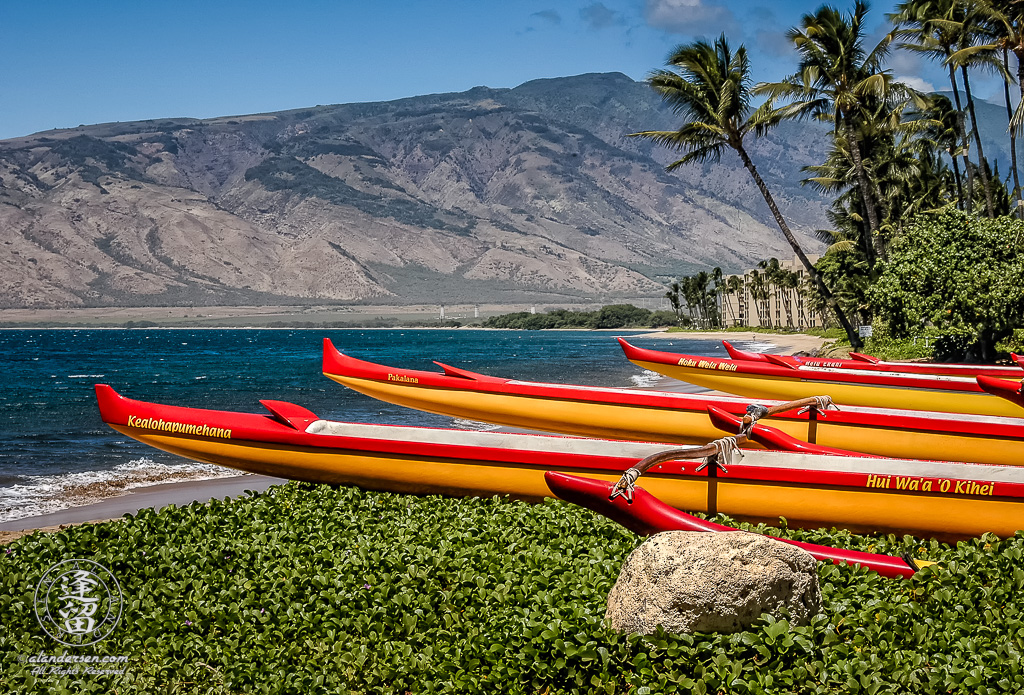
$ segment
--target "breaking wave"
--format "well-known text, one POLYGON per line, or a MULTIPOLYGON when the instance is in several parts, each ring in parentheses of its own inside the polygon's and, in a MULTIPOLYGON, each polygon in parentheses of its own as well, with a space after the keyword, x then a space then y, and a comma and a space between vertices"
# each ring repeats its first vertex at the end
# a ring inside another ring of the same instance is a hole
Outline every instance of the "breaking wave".
POLYGON ((110 470, 88 471, 50 475, 19 475, 15 483, 0 488, 0 522, 21 519, 85 505, 121 495, 136 488, 159 484, 212 479, 239 475, 238 471, 217 466, 195 462, 184 462, 172 465, 155 462, 147 458, 140 458, 117 466, 110 470))

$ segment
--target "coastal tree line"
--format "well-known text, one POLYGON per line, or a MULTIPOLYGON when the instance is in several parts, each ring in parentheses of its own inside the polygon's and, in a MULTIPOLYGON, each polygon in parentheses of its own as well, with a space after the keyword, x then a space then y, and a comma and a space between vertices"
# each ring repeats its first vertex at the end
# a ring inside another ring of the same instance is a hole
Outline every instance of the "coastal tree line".
MULTIPOLYGON (((808 278, 802 292, 811 306, 836 320, 856 348, 862 345, 856 325, 872 324, 894 338, 909 336, 929 325, 956 337, 948 347, 968 358, 992 359, 997 351, 1024 345, 1024 266, 1019 257, 1023 211, 1015 141, 1024 117, 1020 104, 1014 108, 1010 90, 1024 95, 1024 3, 1011 0, 912 0, 900 3, 889 17, 891 31, 869 46, 866 24, 870 6, 859 0, 848 13, 827 5, 803 16, 787 35, 798 60, 796 72, 775 81, 753 84, 750 60, 743 44, 733 48, 726 36, 680 45, 647 81, 683 121, 676 130, 638 132, 633 134, 677 150, 681 155, 668 169, 718 160, 727 152, 739 157, 761 193, 779 228, 808 278), (746 147, 748 143, 790 120, 813 120, 828 125, 828 150, 823 162, 805 168, 805 183, 830 196, 829 228, 816 231, 828 250, 813 264, 792 232, 746 147), (972 81, 981 71, 1003 77, 1010 170, 1001 174, 986 156, 979 130, 972 81), (886 64, 893 51, 911 51, 943 65, 952 97, 922 93, 895 79, 886 64), (977 287, 976 278, 994 276, 1001 280, 970 296, 956 287, 977 287), (971 261, 957 279, 947 272, 953 263, 971 261), (916 282, 903 281, 911 268, 916 282)), ((726 292, 719 270, 674 281, 666 295, 679 317, 710 325, 723 320, 720 306, 707 299, 726 292)), ((765 280, 767 260, 757 275, 753 306, 760 312, 763 284, 783 281, 778 277, 765 280)))

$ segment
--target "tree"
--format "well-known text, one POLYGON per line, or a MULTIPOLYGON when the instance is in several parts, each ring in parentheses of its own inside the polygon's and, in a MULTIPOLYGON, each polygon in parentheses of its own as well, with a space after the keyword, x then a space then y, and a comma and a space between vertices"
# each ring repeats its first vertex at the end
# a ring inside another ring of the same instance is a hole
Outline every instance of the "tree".
MULTIPOLYGON (((742 293, 744 289, 744 282, 742 277, 738 275, 730 275, 725 282, 725 293, 730 296, 737 295, 737 309, 743 300, 742 293)), ((728 301, 726 304, 732 311, 734 324, 738 324, 739 320, 738 312, 733 306, 732 301, 728 301)), ((748 320, 750 317, 743 317, 748 320)))
POLYGON ((1009 85, 1012 81, 1019 87, 1021 97, 1024 97, 1024 7, 1019 0, 987 0, 977 8, 988 31, 990 39, 989 43, 963 49, 959 53, 968 53, 997 50, 1002 53, 1002 72, 1004 79, 1004 97, 1009 119, 1009 126, 1011 164, 1014 187, 1013 196, 1017 202, 1017 214, 1024 217, 1024 211, 1021 207, 1021 193, 1016 152, 1016 137, 1021 124, 1024 120, 1024 111, 1019 100, 1015 111, 1011 111, 1011 100, 1009 92, 1009 85), (1008 52, 1014 53, 1017 63, 1017 75, 1015 80, 1009 70, 1008 52))
POLYGON ((991 183, 991 173, 988 169, 976 116, 975 105, 970 84, 969 67, 983 67, 999 72, 1003 69, 996 56, 995 46, 985 41, 992 37, 987 31, 983 9, 985 3, 974 0, 960 0, 957 4, 959 11, 956 23, 950 23, 955 29, 958 41, 956 50, 946 61, 951 65, 960 69, 971 120, 971 130, 978 153, 978 165, 983 184, 987 215, 991 218, 996 216, 991 183))
POLYGON ((758 325, 764 327, 771 327, 770 307, 768 305, 770 295, 768 283, 764 275, 755 270, 751 270, 748 275, 749 279, 749 284, 748 284, 750 295, 753 301, 758 320, 758 325))
POLYGON ((1010 337, 1024 320, 1024 256, 1021 244, 1024 223, 1007 216, 993 220, 977 218, 952 209, 940 215, 920 217, 895 241, 881 276, 870 292, 876 313, 894 338, 913 336, 923 324, 935 326, 945 333, 947 342, 962 345, 963 355, 949 354, 945 356, 990 361, 994 359, 997 343, 1010 337))
POLYGON ((960 208, 969 211, 973 209, 973 169, 970 164, 964 112, 960 97, 960 91, 954 63, 949 60, 961 43, 960 18, 963 14, 959 0, 909 0, 898 5, 895 13, 888 16, 897 26, 896 36, 912 40, 898 44, 901 48, 920 53, 931 59, 940 61, 946 66, 949 80, 956 106, 956 125, 959 138, 957 153, 962 156, 967 178, 967 195, 961 202, 960 208))
MULTIPOLYGON (((751 87, 750 66, 745 48, 741 45, 734 53, 723 34, 712 44, 702 40, 679 46, 668 59, 668 64, 676 70, 657 70, 647 79, 648 83, 685 121, 676 131, 646 131, 632 134, 684 152, 682 157, 668 167, 669 171, 694 162, 718 161, 726 147, 735 151, 754 180, 782 233, 811 278, 820 285, 819 290, 827 302, 833 296, 820 278, 787 224, 767 186, 746 151, 744 139, 750 132, 759 137, 777 125, 785 114, 774 108, 771 98, 754 110, 751 106, 751 87)), ((832 307, 854 346, 860 347, 860 339, 840 307, 832 307)))
POLYGON ((682 288, 678 280, 672 282, 664 297, 669 300, 673 311, 676 314, 677 324, 682 317, 681 299, 680 298, 682 288))
POLYGON ((779 82, 758 85, 755 93, 790 99, 790 105, 785 111, 786 117, 799 118, 812 117, 832 122, 835 136, 845 135, 871 233, 879 246, 879 203, 865 165, 859 133, 860 124, 883 103, 892 106, 916 94, 894 79, 882 66, 893 38, 892 34, 887 35, 869 52, 863 46, 865 32, 864 23, 868 8, 867 3, 857 0, 853 13, 847 18, 834 8, 824 5, 814 13, 803 15, 801 27, 791 29, 787 35, 800 53, 800 62, 795 73, 779 82))

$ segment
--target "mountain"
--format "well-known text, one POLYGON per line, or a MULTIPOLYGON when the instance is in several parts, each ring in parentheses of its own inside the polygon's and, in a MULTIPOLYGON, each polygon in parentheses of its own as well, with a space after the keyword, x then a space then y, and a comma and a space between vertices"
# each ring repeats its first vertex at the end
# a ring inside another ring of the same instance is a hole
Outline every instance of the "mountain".
MULTIPOLYGON (((665 172, 674 152, 627 136, 638 130, 671 128, 678 120, 648 87, 619 73, 531 81, 513 89, 485 88, 385 102, 324 106, 274 113, 199 120, 180 118, 86 126, 0 141, 0 305, 8 307, 546 301, 662 294, 665 278, 711 266, 737 271, 769 256, 792 257, 751 179, 734 154, 727 151, 720 162, 665 172)), ((788 124, 748 147, 794 230, 811 251, 818 248, 809 233, 825 224, 825 203, 814 191, 799 184, 802 166, 822 160, 826 141, 818 125, 788 124)))

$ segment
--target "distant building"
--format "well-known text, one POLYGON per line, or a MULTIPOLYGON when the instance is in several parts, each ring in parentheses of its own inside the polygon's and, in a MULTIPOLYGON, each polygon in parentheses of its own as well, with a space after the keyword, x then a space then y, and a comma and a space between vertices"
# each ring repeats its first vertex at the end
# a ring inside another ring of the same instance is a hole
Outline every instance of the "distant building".
MULTIPOLYGON (((800 329, 825 326, 826 322, 819 313, 808 307, 801 290, 807 279, 806 270, 797 258, 779 262, 780 277, 773 281, 771 273, 759 268, 726 278, 726 287, 722 293, 722 319, 725 326, 741 326, 800 329)), ((815 263, 820 256, 811 255, 810 260, 815 263)))

